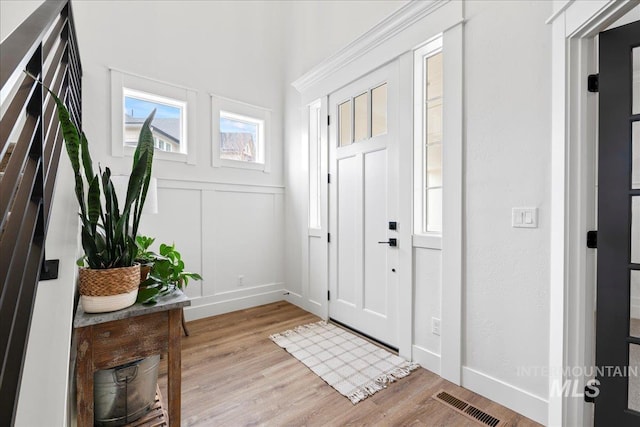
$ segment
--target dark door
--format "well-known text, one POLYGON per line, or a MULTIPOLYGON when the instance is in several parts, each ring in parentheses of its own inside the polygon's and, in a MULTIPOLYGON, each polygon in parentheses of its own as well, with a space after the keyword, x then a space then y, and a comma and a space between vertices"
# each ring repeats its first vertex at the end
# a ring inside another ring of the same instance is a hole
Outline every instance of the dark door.
POLYGON ((640 30, 640 22, 635 22, 600 34, 599 67, 599 112, 598 247, 596 354, 598 389, 595 405, 595 426, 640 426, 640 133, 640 30))

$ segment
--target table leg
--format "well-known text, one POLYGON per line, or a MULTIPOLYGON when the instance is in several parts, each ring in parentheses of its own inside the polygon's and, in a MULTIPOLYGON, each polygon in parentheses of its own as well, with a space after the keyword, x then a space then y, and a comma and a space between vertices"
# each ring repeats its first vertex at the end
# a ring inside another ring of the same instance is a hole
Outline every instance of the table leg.
POLYGON ((94 377, 93 358, 92 326, 76 329, 77 354, 76 358, 77 398, 77 423, 78 427, 89 427, 94 425, 94 386, 93 381, 94 377))
POLYGON ((171 426, 180 427, 181 397, 181 363, 182 309, 174 309, 169 311, 169 322, 168 365, 168 402, 169 422, 171 426))

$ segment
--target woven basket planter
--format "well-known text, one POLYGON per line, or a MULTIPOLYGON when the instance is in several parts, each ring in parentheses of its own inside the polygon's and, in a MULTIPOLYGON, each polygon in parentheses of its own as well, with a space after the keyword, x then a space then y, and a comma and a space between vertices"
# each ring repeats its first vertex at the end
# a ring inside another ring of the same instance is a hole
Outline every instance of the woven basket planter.
POLYGON ((138 289, 140 282, 140 264, 135 264, 134 266, 108 269, 99 269, 81 268, 79 271, 79 290, 84 311, 90 313, 99 313, 119 310, 134 304, 137 296, 138 289))

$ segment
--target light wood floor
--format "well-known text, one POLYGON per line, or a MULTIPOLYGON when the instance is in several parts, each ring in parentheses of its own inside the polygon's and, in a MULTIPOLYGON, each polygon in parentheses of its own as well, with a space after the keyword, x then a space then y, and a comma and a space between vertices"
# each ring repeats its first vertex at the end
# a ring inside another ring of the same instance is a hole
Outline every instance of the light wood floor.
MULTIPOLYGON (((418 426, 463 426, 476 427, 482 425, 459 414, 430 397, 442 388, 512 426, 537 426, 540 425, 487 399, 455 385, 422 368, 407 377, 389 385, 386 389, 355 405, 337 392, 288 353, 270 341, 269 335, 320 319, 286 302, 280 302, 187 323, 191 336, 182 340, 182 426, 249 426, 258 425, 281 426, 405 425, 418 426)), ((159 383, 166 397, 166 360, 162 360, 159 383)))

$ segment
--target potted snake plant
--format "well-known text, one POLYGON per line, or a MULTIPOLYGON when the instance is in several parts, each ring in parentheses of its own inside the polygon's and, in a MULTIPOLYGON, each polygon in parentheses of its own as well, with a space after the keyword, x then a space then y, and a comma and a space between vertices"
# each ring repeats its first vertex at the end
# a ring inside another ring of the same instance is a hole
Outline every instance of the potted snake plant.
POLYGON ((135 303, 140 282, 140 266, 136 261, 138 250, 136 238, 143 208, 150 182, 154 150, 152 133, 150 127, 156 110, 150 114, 143 124, 135 151, 125 200, 118 200, 111 177, 111 171, 107 166, 95 173, 86 136, 71 122, 69 112, 62 101, 50 90, 43 85, 55 101, 64 139, 66 150, 73 170, 75 194, 79 205, 79 214, 81 222, 81 239, 84 255, 79 261, 80 266, 78 287, 84 311, 92 313, 113 311, 125 308, 135 303))

